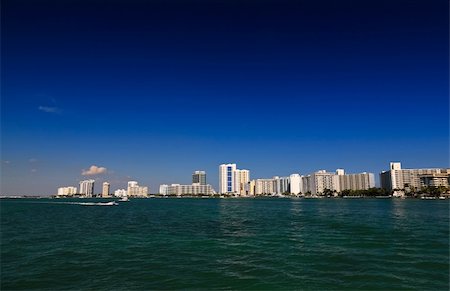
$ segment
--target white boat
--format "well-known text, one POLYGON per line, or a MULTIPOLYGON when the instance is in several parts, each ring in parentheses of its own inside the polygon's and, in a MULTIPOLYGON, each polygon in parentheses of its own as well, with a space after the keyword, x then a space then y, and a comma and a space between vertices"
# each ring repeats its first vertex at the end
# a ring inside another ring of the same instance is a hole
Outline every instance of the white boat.
POLYGON ((129 202, 129 201, 128 197, 124 197, 121 199, 117 201, 121 202, 129 202))
POLYGON ((88 206, 115 206, 120 205, 114 201, 109 201, 111 202, 100 202, 96 203, 94 202, 78 203, 79 205, 88 206))
POLYGON ((440 196, 439 198, 440 200, 444 200, 447 199, 443 196, 440 196))

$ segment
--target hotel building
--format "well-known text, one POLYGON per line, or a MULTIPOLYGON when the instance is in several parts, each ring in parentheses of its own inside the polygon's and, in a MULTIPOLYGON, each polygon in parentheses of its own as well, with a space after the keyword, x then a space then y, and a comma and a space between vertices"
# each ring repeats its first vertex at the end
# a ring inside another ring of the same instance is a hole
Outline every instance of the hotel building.
POLYGON ((408 189, 413 191, 426 186, 443 186, 448 187, 449 183, 450 168, 433 168, 411 169, 402 169, 400 162, 391 162, 389 171, 380 172, 380 177, 381 187, 389 191, 392 191, 396 189, 408 189))
POLYGON ((94 193, 94 184, 95 180, 82 180, 84 181, 80 181, 79 186, 79 194, 80 194, 86 197, 92 197, 94 193))

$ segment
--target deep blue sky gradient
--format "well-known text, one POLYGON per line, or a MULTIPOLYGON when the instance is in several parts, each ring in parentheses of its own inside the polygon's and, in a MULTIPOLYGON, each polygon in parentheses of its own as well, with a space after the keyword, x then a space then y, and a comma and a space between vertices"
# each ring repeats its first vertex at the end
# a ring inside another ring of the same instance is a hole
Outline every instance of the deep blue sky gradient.
POLYGON ((160 183, 190 183, 192 170, 206 170, 209 182, 217 188, 218 164, 235 161, 240 168, 250 169, 252 178, 296 173, 307 174, 319 169, 334 170, 341 167, 350 172, 370 171, 377 174, 393 160, 402 161, 404 167, 449 167, 448 32, 448 1, 214 1, 57 1, 5 0, 2 9, 2 73, 1 122, 2 194, 53 194, 58 186, 79 184, 82 170, 94 165, 107 167, 108 174, 93 178, 112 181, 113 190, 125 186, 126 180, 135 179, 157 192, 160 183))

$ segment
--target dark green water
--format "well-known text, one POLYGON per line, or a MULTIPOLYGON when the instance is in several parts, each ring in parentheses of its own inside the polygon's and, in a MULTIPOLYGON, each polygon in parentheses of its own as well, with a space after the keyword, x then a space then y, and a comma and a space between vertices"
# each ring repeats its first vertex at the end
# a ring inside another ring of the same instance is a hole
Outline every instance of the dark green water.
POLYGON ((318 200, 264 199, 156 199, 136 200, 113 207, 85 206, 61 203, 69 200, 11 200, 1 199, 1 290, 24 289, 44 289, 49 290, 72 289, 108 290, 153 289, 308 289, 320 290, 341 289, 390 289, 449 290, 449 201, 392 200, 376 199, 322 199, 318 200))

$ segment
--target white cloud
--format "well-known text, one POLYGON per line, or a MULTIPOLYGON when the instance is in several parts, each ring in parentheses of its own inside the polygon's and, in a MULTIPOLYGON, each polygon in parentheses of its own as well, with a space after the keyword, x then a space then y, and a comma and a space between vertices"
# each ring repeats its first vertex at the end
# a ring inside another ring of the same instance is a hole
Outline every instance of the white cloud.
POLYGON ((29 161, 30 163, 34 163, 38 161, 36 158, 30 158, 29 161))
POLYGON ((57 114, 61 113, 61 110, 57 107, 44 106, 40 106, 37 108, 41 111, 48 113, 53 113, 57 114))
POLYGON ((88 169, 90 170, 82 170, 82 174, 83 176, 94 175, 103 174, 107 172, 107 169, 104 167, 100 167, 93 165, 88 169))
POLYGON ((31 169, 31 172, 35 173, 36 171, 37 173, 37 169, 31 169))

